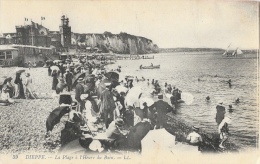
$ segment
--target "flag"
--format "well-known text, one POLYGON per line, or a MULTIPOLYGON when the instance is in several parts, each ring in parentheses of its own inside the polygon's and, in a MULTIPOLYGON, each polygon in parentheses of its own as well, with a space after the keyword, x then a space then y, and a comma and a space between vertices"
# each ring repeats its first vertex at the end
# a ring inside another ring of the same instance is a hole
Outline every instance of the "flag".
POLYGON ((45 20, 45 17, 41 17, 41 20, 45 20))
POLYGON ((25 21, 28 21, 28 18, 25 18, 25 21))

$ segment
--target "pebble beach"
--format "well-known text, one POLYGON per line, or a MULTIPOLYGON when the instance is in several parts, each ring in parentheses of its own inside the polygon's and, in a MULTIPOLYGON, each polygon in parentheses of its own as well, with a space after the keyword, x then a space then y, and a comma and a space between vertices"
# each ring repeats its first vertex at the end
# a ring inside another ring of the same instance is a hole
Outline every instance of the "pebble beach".
MULTIPOLYGON (((56 125, 51 134, 49 138, 45 139, 46 129, 46 120, 50 112, 54 109, 59 106, 58 101, 58 96, 53 96, 53 91, 51 90, 52 78, 48 76, 47 68, 34 68, 30 69, 26 68, 26 72, 30 72, 33 82, 33 86, 35 91, 39 98, 34 100, 30 99, 15 99, 15 103, 9 106, 0 106, 0 133, 2 140, 0 145, 0 149, 2 154, 16 153, 35 152, 35 153, 56 152, 59 148, 60 131, 64 128, 64 124, 61 123, 56 125)), ((0 74, 1 80, 5 80, 1 77, 10 76, 14 79, 15 77, 15 70, 14 66, 9 68, 1 68, 0 74)), ((61 122, 65 121, 62 117, 61 122)))

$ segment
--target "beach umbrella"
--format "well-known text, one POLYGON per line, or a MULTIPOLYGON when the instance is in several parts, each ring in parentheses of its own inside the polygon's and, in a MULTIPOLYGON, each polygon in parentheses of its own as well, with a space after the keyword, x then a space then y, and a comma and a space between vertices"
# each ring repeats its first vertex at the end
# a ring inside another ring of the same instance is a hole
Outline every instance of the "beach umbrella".
POLYGON ((105 76, 109 79, 117 79, 118 81, 119 77, 119 73, 114 71, 111 71, 105 74, 105 76))
POLYGON ((166 151, 170 151, 171 148, 175 146, 175 136, 171 134, 163 128, 164 129, 150 130, 148 133, 141 141, 142 151, 142 155, 148 155, 146 154, 152 155, 156 155, 162 153, 166 151))
POLYGON ((143 109, 144 108, 143 103, 146 102, 148 107, 152 106, 154 104, 154 100, 151 98, 144 97, 146 98, 140 98, 140 108, 143 109))
POLYGON ((125 94, 128 90, 129 89, 120 85, 119 85, 115 87, 116 91, 119 93, 124 92, 125 94))
POLYGON ((48 59, 50 60, 46 60, 46 63, 52 63, 54 61, 52 60, 48 59))
POLYGON ((51 66, 50 68, 52 71, 57 70, 55 71, 59 71, 59 67, 54 65, 55 66, 51 66))
POLYGON ((193 103, 194 99, 193 95, 192 94, 187 92, 183 92, 182 94, 181 92, 181 98, 185 103, 185 104, 189 105, 193 103))
POLYGON ((62 62, 62 60, 55 60, 52 62, 57 63, 62 62))
POLYGON ((136 86, 132 88, 128 91, 128 92, 126 96, 125 101, 127 105, 132 106, 134 105, 135 107, 139 107, 140 103, 139 105, 139 99, 142 92, 142 91, 141 87, 137 86, 136 86))
POLYGON ((58 123, 59 123, 61 118, 64 114, 69 113, 70 110, 68 106, 61 106, 63 107, 58 107, 53 110, 48 117, 46 121, 46 126, 47 132, 50 131, 52 131, 54 126, 58 123))

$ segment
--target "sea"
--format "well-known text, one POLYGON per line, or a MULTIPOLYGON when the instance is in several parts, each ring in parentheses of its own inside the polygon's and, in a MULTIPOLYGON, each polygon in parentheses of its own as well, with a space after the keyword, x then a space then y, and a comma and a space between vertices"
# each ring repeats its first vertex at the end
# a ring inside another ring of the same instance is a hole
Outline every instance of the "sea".
MULTIPOLYGON (((108 66, 109 69, 114 69, 121 65, 120 79, 123 79, 127 75, 139 78, 145 77, 146 81, 134 81, 134 86, 141 86, 143 93, 142 97, 151 97, 157 99, 150 94, 153 89, 152 84, 148 85, 147 78, 151 83, 151 79, 158 80, 163 89, 165 83, 170 84, 181 90, 184 93, 191 95, 193 98, 191 103, 179 103, 176 116, 183 120, 189 125, 194 125, 199 127, 204 131, 210 133, 217 133, 218 127, 215 120, 216 112, 216 105, 220 102, 222 102, 226 108, 226 114, 232 116, 232 121, 229 127, 231 133, 230 138, 231 141, 238 146, 244 149, 252 149, 257 148, 258 144, 259 130, 259 118, 257 98, 258 91, 257 84, 257 54, 244 54, 237 58, 224 57, 221 52, 175 52, 169 53, 148 54, 149 57, 154 56, 154 59, 126 60, 118 60, 113 64, 108 66), (139 69, 139 65, 148 66, 152 63, 155 65, 160 65, 160 69, 139 69), (231 114, 228 110, 228 105, 232 105, 234 110, 231 114), (232 82, 231 89, 227 83, 230 78, 232 82), (208 95, 211 99, 209 103, 205 99, 208 95), (236 98, 240 98, 240 103, 235 103, 236 98)), ((170 103, 169 98, 164 97, 164 100, 170 103)))

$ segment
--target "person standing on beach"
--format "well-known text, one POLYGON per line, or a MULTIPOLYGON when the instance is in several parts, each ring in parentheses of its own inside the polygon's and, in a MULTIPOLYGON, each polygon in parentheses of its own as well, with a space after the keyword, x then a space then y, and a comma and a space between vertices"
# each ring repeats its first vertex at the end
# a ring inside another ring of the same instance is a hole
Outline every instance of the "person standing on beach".
POLYGON ((105 89, 101 94, 101 98, 100 96, 101 101, 100 110, 103 114, 106 127, 107 129, 109 125, 113 120, 113 113, 116 107, 113 97, 113 95, 111 91, 109 91, 109 86, 110 88, 111 83, 105 83, 106 88, 105 89))
POLYGON ((163 96, 162 94, 158 94, 158 98, 159 100, 153 104, 150 108, 151 111, 152 109, 151 113, 157 113, 157 116, 156 129, 163 128, 166 122, 167 118, 166 114, 170 112, 174 112, 173 111, 172 105, 171 107, 167 102, 163 101, 163 96))
POLYGON ((18 98, 25 99, 24 89, 21 77, 21 73, 16 73, 16 77, 14 83, 16 84, 16 88, 15 97, 14 98, 20 99, 18 98))
POLYGON ((25 87, 26 99, 30 99, 28 98, 32 99, 36 99, 36 98, 33 93, 32 88, 31 84, 32 86, 32 78, 30 77, 30 73, 26 73, 25 76, 26 76, 24 84, 25 87))
POLYGON ((52 90, 55 90, 56 92, 56 87, 58 83, 58 74, 57 70, 53 70, 52 75, 53 79, 52 84, 52 90))
POLYGON ((66 68, 66 72, 64 76, 65 76, 66 83, 68 88, 68 92, 72 91, 72 83, 73 75, 68 68, 67 70, 66 68))
POLYGON ((51 65, 49 65, 48 68, 48 76, 52 76, 51 75, 52 70, 50 69, 51 65))
POLYGON ((84 107, 84 101, 80 99, 82 98, 80 98, 81 94, 85 93, 84 92, 84 90, 83 83, 84 85, 84 80, 83 78, 79 78, 77 82, 78 82, 75 88, 75 98, 78 102, 80 107, 79 108, 81 113, 83 111, 84 107))

